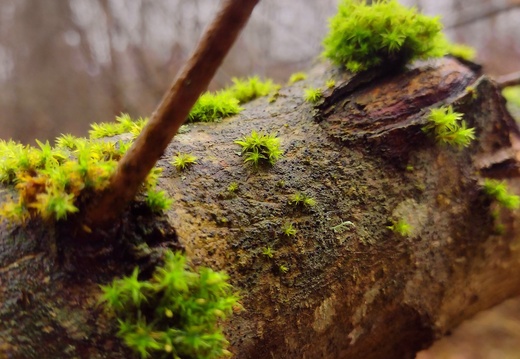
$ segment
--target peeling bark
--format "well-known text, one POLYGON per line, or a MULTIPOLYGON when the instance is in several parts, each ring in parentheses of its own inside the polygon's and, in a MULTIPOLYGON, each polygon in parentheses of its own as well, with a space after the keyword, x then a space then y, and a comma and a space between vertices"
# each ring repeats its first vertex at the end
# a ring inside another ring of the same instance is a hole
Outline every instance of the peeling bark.
POLYGON ((263 98, 246 105, 244 113, 219 123, 190 125, 188 132, 177 135, 158 164, 166 169, 159 185, 175 198, 174 208, 158 220, 136 205, 120 222, 115 222, 111 233, 98 233, 98 241, 80 239, 65 226, 52 233, 37 224, 27 228, 2 229, 0 240, 0 358, 132 358, 116 337, 114 322, 96 306, 99 286, 141 264, 145 276, 159 259, 162 247, 183 245, 192 262, 226 270, 243 296, 244 312, 233 317, 226 328, 235 358, 413 358, 415 353, 474 314, 520 292, 519 220, 518 213, 501 209, 480 189, 484 177, 505 178, 514 192, 520 193, 517 159, 519 131, 506 110, 497 85, 474 69, 449 58, 415 64, 403 72, 383 76, 376 72, 351 76, 322 63, 312 70, 307 80, 283 89, 274 104, 263 98), (439 146, 421 130, 430 107, 435 107, 451 103, 458 112, 463 112, 468 125, 476 128, 477 140, 465 150, 439 146), (255 130, 279 133, 285 157, 273 166, 255 170, 243 164, 234 141, 255 130), (326 80, 335 78, 337 86, 325 92, 323 102, 314 106, 303 101, 304 86, 325 87, 326 80), (200 162, 180 174, 168 162, 177 151, 194 153, 200 162), (288 198, 298 190, 316 199, 317 205, 307 209, 292 207, 288 198), (402 238, 388 229, 391 219, 405 218, 413 227, 412 235, 402 238), (299 231, 294 237, 283 236, 281 228, 288 221, 299 231), (231 194, 226 190, 231 181, 240 184, 237 193, 231 194), (261 254, 267 245, 275 250, 273 259, 261 254), (286 274, 279 270, 280 264, 290 268, 286 274), (504 232, 497 231, 499 222, 504 226, 504 232), (148 251, 138 244, 148 242, 148 251))

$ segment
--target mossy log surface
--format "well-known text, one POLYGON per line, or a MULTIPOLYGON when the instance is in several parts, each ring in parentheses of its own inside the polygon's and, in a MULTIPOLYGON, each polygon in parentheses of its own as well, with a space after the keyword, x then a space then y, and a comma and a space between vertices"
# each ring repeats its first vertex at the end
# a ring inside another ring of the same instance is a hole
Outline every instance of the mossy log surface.
POLYGON ((156 218, 136 204, 113 227, 90 239, 66 224, 51 230, 37 222, 22 228, 0 228, 0 358, 132 358, 131 354, 115 336, 115 321, 98 308, 99 284, 105 284, 141 265, 145 277, 159 260, 161 248, 183 246, 194 264, 226 270, 243 296, 244 311, 234 316, 225 328, 236 358, 413 358, 416 352, 476 313, 520 292, 519 213, 501 208, 481 190, 484 177, 506 179, 513 192, 520 192, 517 159, 518 131, 496 86, 473 66, 446 58, 434 61, 416 63, 403 72, 382 76, 375 71, 354 77, 324 64, 317 65, 306 80, 282 89, 274 104, 263 98, 246 105, 242 114, 218 123, 189 125, 189 131, 177 135, 158 165, 165 169, 160 184, 176 201, 165 217, 156 218), (477 140, 463 150, 439 145, 422 131, 430 107, 452 104, 476 130, 477 140), (278 134, 285 156, 273 166, 255 168, 245 165, 235 141, 254 130, 278 134), (336 80, 336 87, 325 91, 320 104, 304 103, 303 92, 307 86, 322 87, 331 78, 336 80), (168 162, 178 151, 192 153, 200 160, 186 171, 179 172, 168 162), (316 199, 316 205, 308 208, 291 206, 289 197, 298 191, 316 199), (411 235, 403 237, 386 228, 396 219, 404 219, 413 227, 411 235), (298 232, 293 236, 283 235, 282 226, 291 222, 298 232), (234 194, 226 189, 232 181, 240 185, 234 194), (269 246, 275 252, 272 259, 262 253, 269 246))

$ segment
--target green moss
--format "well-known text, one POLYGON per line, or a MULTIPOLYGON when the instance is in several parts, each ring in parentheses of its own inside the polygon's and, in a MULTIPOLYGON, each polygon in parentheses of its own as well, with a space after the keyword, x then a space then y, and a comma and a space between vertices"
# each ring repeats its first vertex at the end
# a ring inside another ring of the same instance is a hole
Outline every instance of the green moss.
POLYGON ((145 180, 145 187, 148 189, 154 189, 156 186, 161 175, 163 171, 163 168, 159 167, 154 167, 147 176, 145 180))
POLYGON ((511 114, 516 120, 518 123, 520 120, 520 85, 514 86, 507 87, 502 90, 502 94, 507 101, 507 107, 511 114))
POLYGON ((264 248, 262 252, 263 255, 269 258, 273 258, 274 256, 275 251, 269 246, 268 246, 264 248))
POLYGON ((336 85, 336 81, 333 79, 329 79, 328 81, 327 79, 325 86, 330 89, 334 88, 336 85))
POLYGON ((475 138, 475 128, 467 128, 465 121, 462 119, 464 114, 455 112, 451 106, 431 109, 431 110, 428 116, 428 124, 423 127, 423 131, 433 134, 438 143, 455 146, 459 148, 468 147, 475 138))
POLYGON ((74 150, 77 149, 79 143, 84 142, 88 141, 87 140, 86 138, 79 138, 74 136, 70 134, 63 134, 55 140, 56 147, 70 150, 74 150))
POLYGON ((197 157, 189 153, 184 153, 178 152, 176 156, 174 156, 172 161, 170 163, 178 169, 176 170, 182 171, 186 169, 192 165, 197 163, 197 157))
POLYGON ((289 267, 283 264, 280 264, 278 268, 280 272, 284 274, 288 272, 289 271, 289 267))
POLYGON ((239 78, 232 78, 233 85, 215 93, 207 92, 202 95, 194 106, 189 115, 188 122, 211 122, 240 113, 242 109, 239 105, 267 95, 275 92, 279 89, 279 85, 274 84, 272 80, 268 79, 262 80, 257 76, 253 76, 245 79, 239 78))
POLYGON ((229 91, 224 90, 213 93, 207 92, 201 95, 193 107, 188 116, 187 122, 213 122, 239 113, 243 110, 239 105, 239 100, 229 91))
POLYGON ((165 191, 158 191, 154 189, 149 189, 146 194, 146 203, 150 209, 154 212, 159 213, 167 210, 172 206, 173 200, 169 198, 165 191))
POLYGON ((291 75, 288 82, 290 84, 292 84, 307 79, 307 74, 306 74, 303 72, 297 72, 292 74, 291 75))
POLYGON ((91 130, 89 131, 90 139, 96 139, 113 136, 125 133, 131 133, 135 135, 138 135, 148 120, 141 118, 134 122, 128 114, 123 114, 115 118, 117 122, 109 122, 95 123, 91 125, 91 130))
POLYGON ((296 192, 295 194, 291 195, 289 199, 289 203, 295 206, 312 207, 316 205, 316 203, 315 199, 301 192, 296 192))
POLYGON ((231 182, 228 186, 227 188, 228 192, 232 194, 238 191, 239 187, 239 184, 236 182, 231 182))
POLYGON ((317 103, 322 97, 322 91, 320 90, 322 89, 310 87, 312 88, 305 89, 304 92, 304 98, 306 102, 315 103, 317 103))
POLYGON ((46 220, 57 220, 66 219, 68 214, 78 212, 77 199, 82 193, 90 193, 104 189, 108 184, 109 179, 116 166, 116 162, 106 156, 101 147, 85 145, 74 153, 77 157, 72 159, 60 148, 53 148, 47 143, 39 149, 28 146, 3 142, 0 151, 2 158, 0 166, 0 178, 5 184, 14 185, 19 197, 6 202, 0 210, 1 215, 17 222, 21 222, 30 217, 39 216, 46 220), (9 202, 17 202, 16 206, 9 202))
POLYGON ((279 90, 281 89, 281 85, 275 85, 272 90, 271 93, 271 94, 268 100, 269 103, 273 103, 277 100, 280 95, 279 90))
POLYGON ((276 185, 278 188, 282 188, 286 185, 285 180, 281 179, 282 180, 277 181, 276 185))
MULTIPOLYGON (((0 182, 13 187, 17 194, 1 204, 0 213, 1 219, 16 223, 22 223, 31 218, 39 217, 50 223, 67 219, 68 215, 76 213, 85 201, 108 186, 109 180, 117 165, 117 161, 122 157, 129 147, 131 143, 121 142, 98 141, 97 138, 103 134, 112 135, 142 127, 146 121, 142 119, 135 122, 130 119, 128 115, 120 115, 113 124, 94 124, 90 133, 90 139, 78 138, 68 134, 58 137, 55 142, 57 146, 53 147, 47 142, 43 143, 36 140, 37 147, 22 145, 13 141, 0 141, 0 182)), ((147 180, 146 190, 155 188, 156 180, 152 183, 147 180)), ((155 171, 155 177, 159 176, 155 171)))
POLYGON ((345 221, 333 227, 330 228, 336 233, 341 233, 347 230, 356 228, 355 224, 353 222, 349 221, 345 221))
POLYGON ((164 358, 211 359, 231 355, 227 349, 228 344, 222 332, 221 322, 239 308, 238 299, 228 282, 228 276, 223 272, 216 272, 208 268, 200 268, 196 271, 189 268, 185 257, 181 254, 168 251, 165 255, 164 265, 157 268, 150 280, 140 280, 138 267, 130 276, 115 280, 109 285, 101 286, 103 293, 100 300, 108 310, 116 315, 119 323, 118 335, 124 342, 128 346, 142 358, 164 358))
POLYGON ((513 104, 518 107, 520 107, 520 85, 516 85, 518 86, 513 86, 507 87, 502 90, 502 93, 506 100, 512 104, 513 104))
POLYGON ((447 45, 447 51, 450 55, 469 61, 474 60, 476 56, 476 50, 472 47, 468 45, 463 44, 459 44, 451 43, 447 45))
POLYGON ((404 237, 409 236, 412 232, 412 226, 405 221, 407 220, 401 219, 392 222, 394 223, 390 226, 386 227, 391 230, 395 233, 399 234, 399 235, 404 237))
POLYGON ((225 90, 231 93, 230 94, 238 100, 239 104, 242 104, 253 100, 260 97, 267 96, 268 94, 276 89, 277 85, 274 84, 272 80, 268 79, 262 81, 258 76, 254 76, 246 79, 232 78, 233 85, 225 90))
POLYGON ((484 186, 484 192, 497 201, 501 205, 506 208, 514 210, 520 208, 520 197, 516 195, 510 193, 505 182, 500 181, 491 179, 485 179, 484 186))
POLYGON ((397 0, 386 0, 376 1, 369 5, 365 1, 347 0, 342 0, 339 5, 337 14, 331 18, 329 23, 330 31, 323 41, 324 49, 323 55, 331 60, 336 64, 342 66, 353 72, 357 72, 382 65, 403 65, 416 58, 440 57, 446 53, 446 40, 441 32, 442 25, 439 19, 418 14, 415 9, 409 9, 399 4, 397 0))
POLYGON ((278 161, 282 155, 282 152, 280 148, 280 139, 274 134, 267 134, 263 132, 258 132, 253 130, 250 136, 246 136, 233 142, 241 146, 242 146, 242 154, 244 157, 244 162, 249 163, 255 167, 263 163, 268 163, 272 165, 278 161))
POLYGON ((291 223, 284 223, 282 227, 282 232, 285 236, 290 237, 296 235, 297 231, 293 226, 293 224, 291 223))

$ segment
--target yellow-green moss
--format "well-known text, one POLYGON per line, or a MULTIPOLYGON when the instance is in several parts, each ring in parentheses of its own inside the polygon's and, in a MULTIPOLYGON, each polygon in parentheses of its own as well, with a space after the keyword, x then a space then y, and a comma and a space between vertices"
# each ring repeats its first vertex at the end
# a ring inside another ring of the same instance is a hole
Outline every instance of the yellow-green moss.
POLYGON ((476 55, 476 51, 473 47, 464 44, 450 43, 451 44, 447 44, 447 51, 450 55, 466 60, 470 61, 475 59, 476 55))
POLYGON ((498 180, 490 179, 486 179, 483 186, 484 192, 496 200, 502 206, 506 208, 514 210, 520 208, 520 197, 516 195, 510 193, 507 185, 503 182, 498 180))
POLYGON ((246 79, 234 78, 232 79, 233 85, 225 89, 238 100, 240 105, 241 104, 248 102, 260 97, 266 96, 270 93, 276 90, 278 86, 274 84, 272 80, 268 79, 263 81, 257 76, 253 76, 246 79))
POLYGON ((438 143, 455 146, 459 148, 468 147, 475 138, 475 128, 467 128, 465 121, 463 119, 463 114, 454 111, 452 106, 443 107, 431 109, 428 118, 428 124, 422 128, 424 132, 432 133, 438 143))
POLYGON ((242 148, 242 154, 244 157, 244 162, 249 163, 254 166, 258 166, 263 162, 268 163, 272 165, 282 157, 282 151, 280 148, 280 139, 274 134, 267 134, 263 132, 258 132, 253 130, 251 134, 233 142, 243 147, 242 148))
MULTIPOLYGON (((97 140, 102 134, 113 135, 134 130, 141 127, 147 121, 142 119, 133 122, 128 115, 120 115, 113 124, 102 123, 93 125, 89 138, 78 138, 69 134, 63 135, 56 139, 56 146, 52 147, 49 142, 43 143, 36 139, 37 147, 22 144, 11 141, 0 141, 0 182, 14 188, 16 195, 4 202, 0 208, 0 215, 3 219, 16 223, 22 223, 33 216, 52 222, 66 219, 69 215, 77 212, 83 203, 97 192, 104 190, 109 185, 109 180, 117 165, 117 161, 124 155, 131 144, 122 141, 110 142, 97 140)), ((160 170, 152 170, 144 187, 148 192, 155 187, 160 170)))
POLYGON ((237 114, 243 110, 239 105, 239 100, 229 91, 223 90, 213 93, 207 92, 201 95, 193 107, 188 116, 187 122, 211 122, 237 114))
POLYGON ((170 163, 177 168, 178 171, 182 171, 184 170, 192 165, 197 163, 197 157, 189 153, 184 153, 178 152, 176 156, 174 156, 172 161, 170 163))
POLYGON ((307 79, 307 74, 303 72, 298 72, 291 74, 288 83, 291 84, 307 79))
POLYGON ((313 104, 318 102, 322 97, 322 90, 319 88, 315 88, 311 87, 304 90, 304 98, 306 102, 313 103, 313 104))

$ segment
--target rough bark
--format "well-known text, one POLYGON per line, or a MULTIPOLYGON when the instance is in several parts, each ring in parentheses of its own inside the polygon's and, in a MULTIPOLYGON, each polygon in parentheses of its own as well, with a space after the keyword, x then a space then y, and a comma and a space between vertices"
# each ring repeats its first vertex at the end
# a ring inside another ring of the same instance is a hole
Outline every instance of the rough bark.
POLYGON ((138 205, 133 206, 109 233, 101 233, 95 242, 71 232, 72 226, 61 225, 51 232, 36 223, 26 228, 1 229, 0 238, 0 358, 132 358, 114 334, 116 325, 96 304, 100 285, 140 264, 147 275, 158 260, 161 247, 183 245, 192 262, 226 270, 242 293, 245 311, 233 317, 226 328, 235 358, 413 358, 415 353, 474 314, 520 292, 519 213, 502 209, 481 191, 483 177, 505 178, 514 192, 519 192, 517 153, 518 128, 505 109, 504 102, 495 84, 472 67, 449 58, 412 65, 404 72, 381 76, 376 72, 352 76, 324 64, 316 65, 307 80, 282 89, 274 104, 263 98, 247 105, 243 113, 219 123, 190 125, 188 132, 178 135, 158 164, 166 169, 160 184, 176 201, 166 218, 154 218, 138 205), (440 146, 422 131, 429 108, 451 103, 476 130, 477 140, 464 150, 440 146), (254 130, 279 133, 285 157, 273 166, 255 170, 243 164, 234 141, 254 130), (303 101, 304 86, 322 87, 329 78, 336 79, 336 88, 325 91, 323 102, 314 106, 303 101), (179 151, 192 153, 199 158, 198 164, 179 174, 169 163, 170 156, 179 151), (297 208, 289 204, 289 196, 299 191, 317 199, 314 208, 297 208), (389 230, 390 220, 404 218, 414 227, 411 235, 403 238, 389 230), (281 226, 290 221, 298 231, 294 238, 282 235, 281 226), (237 194, 229 194, 226 189, 232 181, 240 184, 237 194), (276 251, 272 259, 261 253, 268 245, 276 251), (147 252, 139 244, 145 242, 152 248, 147 252), (290 268, 286 274, 279 270, 280 264, 290 268))

